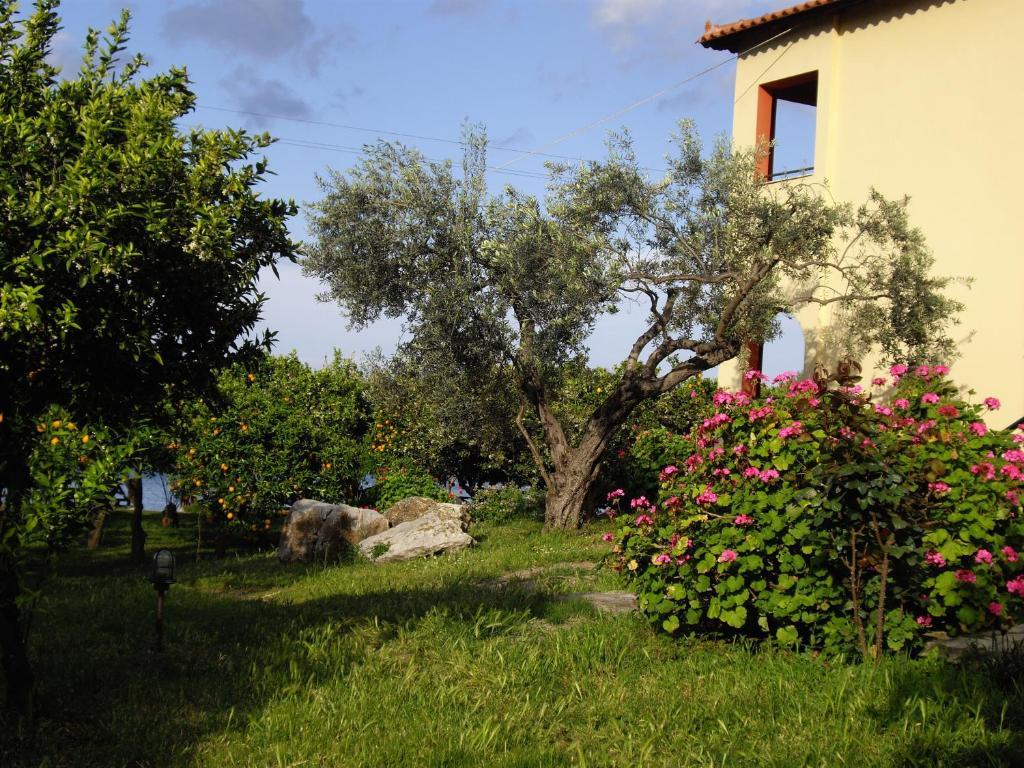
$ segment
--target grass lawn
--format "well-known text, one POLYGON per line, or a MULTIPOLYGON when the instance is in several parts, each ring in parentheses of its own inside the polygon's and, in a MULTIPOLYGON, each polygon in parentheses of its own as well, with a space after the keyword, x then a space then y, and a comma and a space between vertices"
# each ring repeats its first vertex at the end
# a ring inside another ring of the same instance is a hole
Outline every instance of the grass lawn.
POLYGON ((576 533, 545 533, 529 522, 473 530, 480 546, 459 555, 403 564, 284 568, 271 553, 219 559, 197 556, 189 517, 178 531, 163 531, 149 515, 150 549, 171 545, 178 553, 179 581, 168 594, 167 647, 162 654, 153 649, 154 590, 127 565, 127 517, 113 517, 102 550, 68 554, 49 583, 33 622, 31 643, 42 713, 32 732, 0 719, 0 766, 18 766, 659 766, 939 766, 1024 765, 1024 684, 1019 656, 998 664, 976 662, 954 667, 937 660, 888 659, 876 667, 720 643, 672 640, 654 633, 635 615, 600 615, 584 603, 555 600, 556 593, 616 588, 615 574, 558 567, 532 575, 533 589, 498 584, 501 574, 539 565, 598 560, 605 549, 598 528, 576 533))

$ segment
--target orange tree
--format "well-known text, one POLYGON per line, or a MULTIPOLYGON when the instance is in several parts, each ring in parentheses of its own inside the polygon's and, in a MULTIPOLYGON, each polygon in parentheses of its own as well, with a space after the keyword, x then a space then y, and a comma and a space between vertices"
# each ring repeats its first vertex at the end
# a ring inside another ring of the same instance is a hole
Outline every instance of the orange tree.
POLYGON ((304 496, 334 501, 353 501, 367 464, 366 437, 373 419, 364 394, 364 382, 354 364, 336 355, 332 362, 319 370, 312 369, 294 355, 264 358, 255 364, 234 366, 219 375, 216 392, 185 407, 179 436, 167 446, 176 454, 174 491, 198 506, 206 521, 224 534, 260 534, 272 528, 272 521, 284 505, 304 496))
POLYGON ((244 341, 259 320, 263 298, 256 289, 260 270, 296 253, 285 224, 295 205, 256 193, 266 173, 266 162, 252 157, 270 141, 238 131, 181 130, 178 121, 192 110, 196 99, 184 68, 145 77, 143 58, 120 59, 128 38, 127 13, 106 34, 88 32, 81 69, 66 79, 47 59, 59 27, 55 0, 37 0, 35 11, 19 18, 13 1, 0 0, 0 221, 4 221, 0 247, 0 493, 0 639, 9 706, 30 713, 33 677, 24 642, 19 592, 40 531, 46 531, 45 548, 60 546, 83 520, 63 502, 66 493, 92 480, 87 472, 58 484, 41 485, 36 448, 43 414, 67 413, 79 424, 104 424, 119 443, 143 421, 157 419, 169 392, 184 400, 213 381, 213 372, 258 346, 244 341))

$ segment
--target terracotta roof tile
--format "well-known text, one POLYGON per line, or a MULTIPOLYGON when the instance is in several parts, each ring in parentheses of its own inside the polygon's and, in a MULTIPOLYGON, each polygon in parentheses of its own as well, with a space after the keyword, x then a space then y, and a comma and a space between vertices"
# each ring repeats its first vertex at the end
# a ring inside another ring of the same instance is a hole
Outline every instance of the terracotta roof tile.
POLYGON ((829 6, 848 4, 849 0, 805 0, 805 1, 782 9, 770 12, 754 18, 742 19, 730 23, 718 25, 707 20, 704 33, 697 42, 706 47, 719 49, 736 50, 728 39, 745 32, 804 13, 829 6))

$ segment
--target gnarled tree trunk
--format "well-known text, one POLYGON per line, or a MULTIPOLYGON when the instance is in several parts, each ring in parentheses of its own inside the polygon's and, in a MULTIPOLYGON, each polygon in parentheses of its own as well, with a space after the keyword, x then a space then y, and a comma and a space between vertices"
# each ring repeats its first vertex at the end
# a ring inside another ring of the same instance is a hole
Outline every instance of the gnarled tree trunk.
POLYGON ((612 435, 620 422, 609 420, 593 424, 576 447, 567 449, 560 453, 555 469, 545 475, 547 490, 545 505, 545 521, 548 528, 573 529, 580 527, 596 501, 594 495, 595 487, 599 478, 605 452, 612 435))

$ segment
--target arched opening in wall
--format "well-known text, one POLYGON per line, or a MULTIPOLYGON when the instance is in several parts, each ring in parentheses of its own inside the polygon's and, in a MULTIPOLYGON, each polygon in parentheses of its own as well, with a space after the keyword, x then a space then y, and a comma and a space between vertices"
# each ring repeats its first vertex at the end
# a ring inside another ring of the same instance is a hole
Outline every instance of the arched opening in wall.
POLYGON ((764 344, 762 359, 762 372, 772 378, 786 371, 803 372, 805 357, 805 345, 804 332, 796 319, 787 314, 781 314, 777 316, 780 327, 780 334, 774 339, 764 344))

